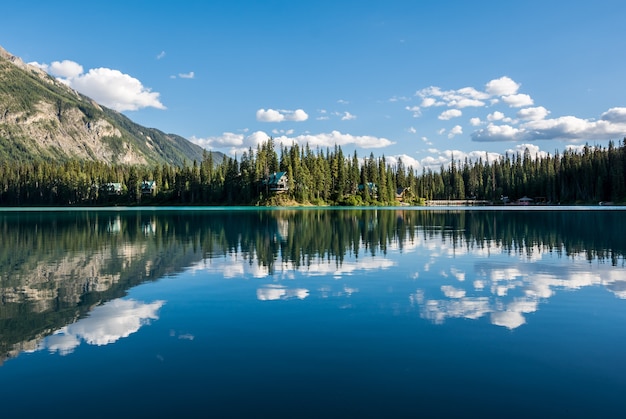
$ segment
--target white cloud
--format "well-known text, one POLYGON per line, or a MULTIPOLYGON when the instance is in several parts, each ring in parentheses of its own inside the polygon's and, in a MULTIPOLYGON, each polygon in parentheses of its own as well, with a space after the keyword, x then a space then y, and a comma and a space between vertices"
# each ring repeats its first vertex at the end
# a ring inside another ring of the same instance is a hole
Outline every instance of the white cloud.
POLYGON ((254 147, 264 143, 271 137, 262 131, 256 131, 246 137, 245 141, 245 145, 248 145, 254 147))
POLYGON ((449 120, 453 118, 462 116, 462 111, 461 111, 457 109, 450 109, 443 112, 439 115, 438 119, 443 120, 449 120))
POLYGON ((534 107, 522 109, 517 112, 518 118, 526 120, 540 120, 545 118, 550 112, 543 106, 534 107))
POLYGON ((582 119, 572 116, 566 116, 553 119, 547 119, 534 121, 530 121, 523 125, 524 130, 532 131, 536 138, 543 139, 581 139, 622 135, 626 130, 626 123, 616 123, 606 120, 601 120, 595 121, 582 119))
POLYGON ((456 161, 460 160, 464 160, 467 155, 465 152, 458 150, 445 150, 441 152, 445 157, 451 161, 453 159, 456 161))
POLYGON ((165 107, 159 100, 159 93, 151 92, 149 88, 144 87, 139 80, 117 70, 106 68, 91 69, 87 74, 82 74, 68 79, 71 87, 104 105, 118 111, 136 110, 147 107, 153 107, 159 109, 165 109, 165 107))
POLYGON ((468 87, 456 90, 443 91, 438 87, 432 86, 418 91, 415 95, 422 97, 421 107, 446 106, 453 108, 478 107, 486 106, 483 100, 487 99, 489 95, 474 88, 468 87))
MULTIPOLYGON (((436 99, 435 99, 431 97, 424 97, 420 106, 423 107, 429 107, 436 106, 437 102, 436 99)), ((441 102, 441 105, 443 105, 443 102, 441 102)))
POLYGON ((487 127, 474 132, 471 136, 474 141, 517 141, 527 137, 528 133, 523 130, 507 125, 497 125, 490 123, 487 127))
MULTIPOLYGON (((394 142, 382 137, 368 136, 357 136, 349 134, 344 134, 336 130, 329 133, 311 134, 305 134, 292 136, 294 130, 280 130, 275 132, 283 135, 273 137, 275 144, 289 147, 294 143, 303 146, 308 143, 311 147, 332 147, 335 145, 343 146, 352 144, 359 147, 366 148, 382 148, 394 144, 394 142)), ((230 132, 226 132, 219 136, 203 138, 192 137, 190 141, 207 149, 226 149, 226 152, 231 155, 240 154, 252 147, 255 151, 257 145, 265 143, 271 137, 265 131, 257 131, 247 136, 230 132)))
POLYGON ((179 73, 179 77, 185 79, 193 79, 195 78, 195 74, 194 71, 192 71, 188 73, 179 73))
POLYGON ((349 104, 349 101, 343 100, 344 99, 339 99, 337 102, 337 103, 345 105, 349 104))
POLYGON ((189 141, 209 150, 225 150, 226 153, 232 156, 237 155, 241 156, 242 152, 247 152, 251 148, 256 151, 257 145, 265 143, 271 136, 262 131, 256 131, 247 136, 240 134, 230 132, 226 132, 219 136, 216 136, 204 138, 191 137, 189 141))
POLYGON ((414 106, 410 107, 408 105, 405 109, 413 113, 413 117, 415 117, 416 118, 421 116, 421 110, 419 106, 414 106))
POLYGON ((505 141, 528 142, 534 140, 550 139, 561 140, 585 140, 592 139, 596 140, 609 139, 623 135, 626 130, 626 108, 612 108, 602 114, 599 120, 589 119, 583 119, 573 116, 565 116, 556 118, 544 119, 550 113, 542 106, 523 109, 518 112, 518 116, 526 121, 516 127, 509 125, 496 125, 492 123, 487 127, 472 133, 472 140, 477 141, 505 141))
POLYGON ((166 109, 159 99, 160 94, 144 87, 138 79, 114 69, 104 68, 91 69, 85 74, 82 66, 75 62, 68 60, 55 61, 50 64, 31 63, 55 76, 63 83, 103 105, 120 112, 141 109, 147 107, 153 107, 159 109, 166 109))
POLYGON ((495 121, 500 121, 508 123, 515 123, 518 121, 515 121, 509 117, 506 117, 505 114, 499 111, 494 111, 494 112, 488 115, 487 116, 487 120, 492 122, 495 121))
POLYGON ((492 162, 500 158, 501 154, 500 153, 492 152, 488 152, 480 150, 476 150, 478 151, 472 151, 468 153, 467 152, 467 157, 473 161, 475 162, 481 159, 484 161, 488 161, 492 162))
POLYGON ((566 151, 567 150, 572 151, 576 153, 581 153, 583 152, 586 145, 584 144, 569 144, 565 146, 566 151))
POLYGON ((450 162, 443 156, 437 156, 439 157, 431 156, 427 156, 427 157, 423 159, 420 161, 421 165, 427 168, 429 168, 433 170, 438 170, 440 166, 450 162))
POLYGON ((278 135, 292 135, 295 131, 292 129, 282 130, 284 129, 278 130, 280 129, 273 129, 272 132, 273 134, 278 135))
POLYGON ((278 122, 289 121, 300 122, 308 120, 308 115, 303 109, 298 109, 294 111, 290 110, 259 109, 256 113, 256 119, 261 122, 278 122))
POLYGON ((368 136, 357 136, 349 134, 344 134, 338 131, 334 130, 330 133, 310 134, 306 134, 293 137, 284 136, 275 138, 275 140, 289 147, 294 142, 300 145, 304 145, 308 143, 311 147, 331 147, 335 145, 344 146, 350 144, 364 148, 382 148, 394 144, 394 142, 382 137, 368 136))
POLYGON ((448 138, 451 139, 455 137, 457 135, 459 135, 463 133, 462 126, 458 125, 457 125, 453 127, 448 134, 448 138))
POLYGON ((319 111, 320 116, 317 117, 316 120, 328 120, 330 119, 328 115, 328 111, 324 109, 317 110, 319 111))
POLYGON ((521 85, 517 83, 510 78, 505 76, 489 81, 486 85, 486 90, 490 95, 497 96, 513 95, 516 94, 520 86, 521 85))
POLYGON ((533 104, 533 99, 529 95, 525 94, 515 94, 513 95, 502 96, 502 101, 509 105, 511 107, 518 107, 529 106, 533 104))
POLYGON ((204 138, 191 137, 190 141, 202 147, 207 149, 227 147, 239 147, 243 145, 244 139, 244 135, 230 132, 226 132, 219 136, 204 138))
POLYGON ((279 111, 271 109, 266 110, 264 109, 259 109, 256 113, 256 120, 264 122, 281 122, 285 120, 285 116, 279 111))
POLYGON ((612 122, 617 123, 626 123, 626 107, 616 107, 610 109, 606 112, 602 114, 600 118, 603 120, 612 122))
POLYGON ((515 145, 515 149, 510 149, 506 151, 510 154, 515 154, 519 153, 521 156, 528 148, 532 160, 537 157, 542 158, 548 157, 548 153, 544 151, 540 150, 540 147, 534 144, 526 143, 515 145))
POLYGON ((402 163, 407 170, 410 166, 413 170, 417 170, 421 169, 421 165, 419 161, 411 156, 405 154, 396 155, 386 156, 385 160, 388 165, 395 167, 399 159, 401 159, 402 163))
POLYGON ((438 87, 434 86, 431 86, 420 90, 416 92, 416 95, 422 97, 433 96, 438 97, 443 96, 444 92, 438 87))
MULTIPOLYGON (((534 106, 534 100, 529 94, 519 93, 520 85, 509 77, 505 76, 487 82, 484 92, 471 87, 454 90, 444 90, 439 87, 431 86, 417 91, 415 95, 422 98, 420 106, 406 107, 415 117, 420 116, 425 109, 437 106, 446 106, 450 108, 438 114, 438 119, 446 121, 463 115, 461 109, 471 106, 488 106, 505 105, 511 108, 521 108, 516 113, 516 120, 505 115, 506 111, 495 109, 486 116, 475 116, 469 119, 469 125, 480 128, 470 136, 475 141, 507 141, 527 143, 540 139, 570 140, 574 141, 610 139, 623 136, 626 131, 626 107, 614 107, 601 114, 598 119, 584 119, 573 116, 565 116, 547 119, 551 113, 544 106, 534 106), (490 123, 484 128, 484 122, 490 123)), ((458 134, 460 128, 455 127, 456 131, 443 128, 437 131, 439 135, 447 135, 451 138, 458 134)))
POLYGON ((49 67, 48 65, 44 63, 40 63, 36 61, 31 61, 33 62, 28 62, 28 65, 30 65, 38 68, 47 72, 49 67))
POLYGON ((83 67, 79 64, 73 61, 67 60, 62 61, 55 61, 50 64, 48 71, 52 74, 58 77, 67 78, 77 77, 83 73, 83 67))
POLYGON ((505 116, 502 112, 496 111, 487 116, 487 119, 490 121, 496 121, 501 120, 505 118, 505 116))
POLYGON ((405 96, 394 96, 389 99, 389 102, 392 102, 405 101, 405 102, 410 100, 410 98, 405 96))
POLYGON ((357 119, 355 118, 357 117, 349 112, 344 112, 343 116, 341 118, 342 121, 357 119))
POLYGON ((448 103, 448 106, 453 107, 459 108, 474 107, 481 107, 485 106, 485 102, 479 100, 466 98, 464 98, 457 100, 453 100, 448 103))
POLYGON ((457 90, 457 93, 466 97, 477 100, 485 100, 489 98, 489 94, 478 90, 472 87, 467 87, 457 90))
POLYGON ((299 122, 304 121, 308 119, 308 115, 305 111, 301 109, 298 109, 292 113, 287 113, 286 115, 286 119, 290 121, 294 121, 299 122))
POLYGON ((161 51, 156 57, 157 60, 159 60, 165 57, 166 56, 166 52, 165 51, 161 51))

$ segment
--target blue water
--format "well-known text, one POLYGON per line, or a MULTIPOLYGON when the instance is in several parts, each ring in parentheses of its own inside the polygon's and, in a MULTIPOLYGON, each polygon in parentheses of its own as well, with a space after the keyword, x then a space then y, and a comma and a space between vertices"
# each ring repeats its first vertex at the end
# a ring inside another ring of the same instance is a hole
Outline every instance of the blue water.
MULTIPOLYGON (((104 263, 89 266, 104 292, 84 314, 51 328, 6 359, 0 370, 0 383, 3 417, 458 417, 623 417, 623 395, 626 388, 626 272, 622 241, 599 241, 565 227, 582 221, 555 214, 564 224, 557 228, 554 217, 537 222, 532 216, 513 219, 454 212, 426 222, 412 209, 401 212, 331 214, 319 209, 315 216, 271 211, 258 219, 255 211, 236 222, 213 213, 189 220, 176 211, 176 223, 170 213, 143 220, 121 218, 120 226, 93 242, 94 225, 112 225, 106 218, 84 222, 90 229, 83 240, 91 250, 70 250, 60 229, 68 228, 74 238, 82 223, 71 221, 54 233, 74 262, 103 259, 104 263), (147 276, 109 299, 106 278, 128 272, 147 276), (333 229, 330 243, 321 243, 324 230, 333 229), (352 220, 356 230, 342 229, 352 220), (250 225, 256 225, 255 234, 248 236, 250 225)), ((21 301, 22 314, 11 314, 14 306, 2 304, 6 328, 20 321, 27 337, 36 311, 30 304, 48 298, 34 271, 45 269, 26 258, 25 266, 3 267, 3 293, 9 297, 18 278, 25 296, 21 301)), ((44 245, 29 245, 29 253, 38 248, 48 269, 54 264, 59 284, 82 284, 79 273, 65 274, 63 263, 44 245)), ((15 235, 17 243, 34 228, 29 219, 15 235)), ((82 293, 82 302, 94 294, 82 293)))

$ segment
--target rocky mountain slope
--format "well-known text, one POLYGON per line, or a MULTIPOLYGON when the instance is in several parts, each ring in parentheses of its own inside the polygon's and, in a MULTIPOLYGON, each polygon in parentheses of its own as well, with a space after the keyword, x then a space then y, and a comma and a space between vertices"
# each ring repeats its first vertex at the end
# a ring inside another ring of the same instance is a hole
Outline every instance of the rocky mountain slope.
MULTIPOLYGON (((72 158, 119 164, 159 164, 164 163, 180 165, 184 162, 202 161, 203 149, 180 136, 161 132, 157 129, 142 127, 120 113, 99 105, 91 99, 75 91, 37 67, 29 65, 0 47, 0 159, 28 160, 38 158, 62 161, 72 158)), ((219 163, 224 155, 214 152, 214 162, 219 163)))

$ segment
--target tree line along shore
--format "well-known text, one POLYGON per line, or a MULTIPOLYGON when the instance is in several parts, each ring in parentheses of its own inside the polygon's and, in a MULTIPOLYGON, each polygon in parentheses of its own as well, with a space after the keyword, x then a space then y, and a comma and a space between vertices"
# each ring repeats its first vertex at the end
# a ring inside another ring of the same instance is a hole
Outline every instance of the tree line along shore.
POLYGON ((401 159, 386 159, 384 155, 359 157, 356 152, 346 155, 340 146, 313 149, 308 144, 304 146, 277 147, 273 139, 269 137, 266 142, 233 158, 227 157, 217 165, 210 151, 204 151, 202 161, 185 162, 180 166, 165 164, 151 166, 114 165, 101 162, 74 160, 59 162, 42 159, 0 162, 0 206, 97 206, 120 205, 334 205, 357 206, 380 205, 424 205, 430 201, 471 201, 497 205, 522 198, 534 203, 553 204, 596 204, 600 202, 626 203, 626 139, 616 144, 610 141, 607 147, 585 145, 582 149, 533 157, 527 148, 523 153, 506 154, 494 160, 487 158, 455 160, 437 170, 408 168, 401 159))

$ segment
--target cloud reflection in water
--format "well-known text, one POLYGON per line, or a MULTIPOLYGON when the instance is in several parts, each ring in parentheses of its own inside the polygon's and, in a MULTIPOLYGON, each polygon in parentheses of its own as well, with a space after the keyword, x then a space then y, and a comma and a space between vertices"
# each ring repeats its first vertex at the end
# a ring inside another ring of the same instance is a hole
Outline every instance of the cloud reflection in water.
POLYGON ((39 345, 38 350, 46 349, 52 353, 57 352, 63 355, 70 354, 83 341, 91 345, 101 346, 113 343, 136 332, 144 325, 148 324, 152 320, 158 320, 158 310, 166 303, 160 299, 149 304, 130 299, 116 299, 94 308, 88 317, 79 320, 56 331, 51 335, 45 338, 39 345))
MULTIPOLYGON (((220 256, 206 259, 191 269, 195 271, 217 274, 222 278, 248 280, 254 278, 272 279, 273 285, 255 285, 257 299, 262 301, 337 297, 346 299, 355 291, 366 294, 384 285, 384 303, 398 308, 405 304, 406 311, 418 311, 421 317, 439 325, 451 318, 484 319, 494 325, 514 329, 526 324, 528 315, 535 312, 559 291, 580 289, 585 287, 602 286, 619 298, 626 299, 626 274, 624 267, 604 262, 602 252, 589 252, 580 241, 568 239, 569 229, 555 240, 553 235, 530 234, 525 223, 520 237, 515 229, 506 230, 507 234, 493 238, 487 234, 474 237, 464 229, 454 230, 455 235, 444 229, 417 230, 404 236, 390 236, 384 252, 371 253, 364 251, 357 256, 351 251, 344 252, 340 261, 329 256, 342 252, 318 250, 317 254, 307 259, 291 260, 291 254, 307 254, 304 250, 278 246, 270 267, 257 259, 254 253, 226 252, 220 256), (366 277, 373 280, 362 286, 360 281, 366 277), (589 258, 599 257, 593 264, 589 258)), ((362 235, 359 241, 350 248, 367 249, 371 244, 363 240, 362 235)), ((510 223, 497 222, 499 229, 510 228, 510 223)), ((372 295, 371 299, 383 298, 383 294, 372 295)))
POLYGON ((302 300, 309 296, 309 290, 302 288, 289 289, 283 286, 272 284, 270 284, 258 289, 257 290, 257 299, 261 301, 279 300, 283 300, 295 298, 302 300))
MULTIPOLYGON (((558 290, 577 290, 585 287, 603 286, 618 298, 626 299, 626 276, 624 270, 607 265, 590 265, 584 260, 579 263, 568 263, 555 265, 550 263, 539 263, 546 254, 537 251, 531 261, 527 260, 513 261, 505 266, 501 263, 482 260, 474 261, 475 279, 470 283, 459 282, 439 286, 444 298, 426 298, 424 290, 420 289, 409 297, 411 303, 420 307, 422 317, 430 320, 437 324, 441 324, 448 318, 460 318, 477 319, 487 315, 492 324, 514 329, 526 323, 525 314, 536 312, 540 305, 555 295, 558 290)), ((449 282, 451 278, 443 273, 440 277, 449 282)))

